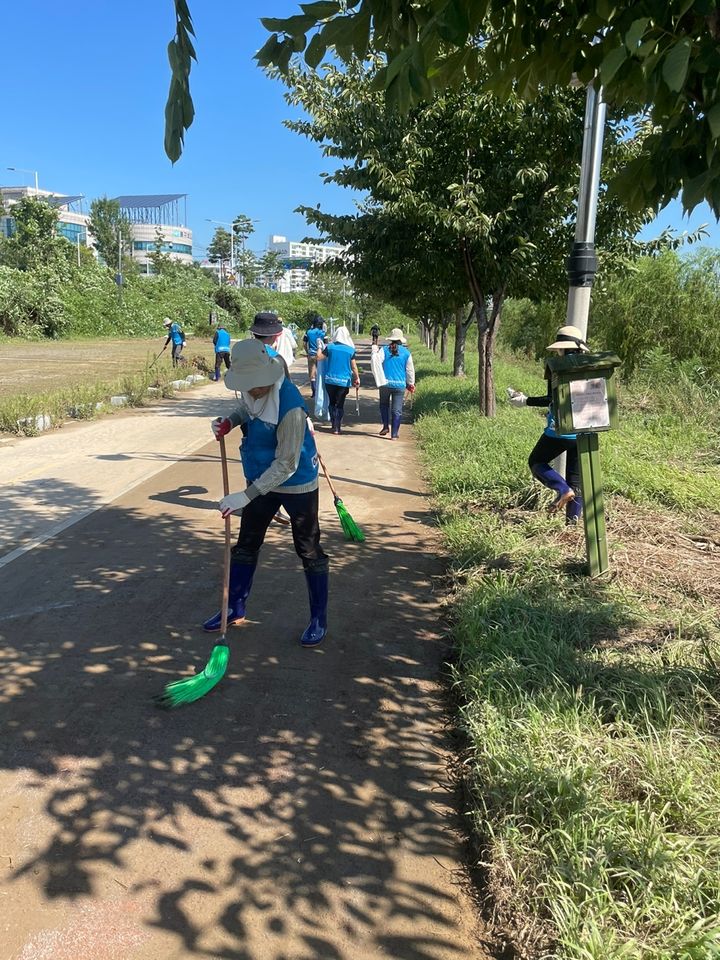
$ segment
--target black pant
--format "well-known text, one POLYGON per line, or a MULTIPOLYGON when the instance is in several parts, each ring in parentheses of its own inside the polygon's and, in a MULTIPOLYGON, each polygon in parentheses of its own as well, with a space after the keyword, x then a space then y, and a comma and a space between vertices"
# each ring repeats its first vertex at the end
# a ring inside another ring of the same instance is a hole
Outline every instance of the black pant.
POLYGON ((349 387, 343 387, 326 383, 326 390, 328 395, 330 407, 334 407, 341 412, 344 410, 344 403, 349 391, 349 387))
POLYGON ((221 351, 215 353, 215 379, 219 380, 221 366, 224 360, 226 368, 229 369, 231 365, 230 353, 225 351, 221 351))
POLYGON ((242 512, 238 541, 232 552, 234 559, 242 563, 255 563, 270 523, 280 507, 284 507, 290 517, 293 539, 296 552, 302 561, 305 570, 312 572, 325 572, 328 568, 328 558, 321 548, 318 516, 319 494, 317 490, 301 494, 284 494, 270 493, 254 498, 242 512))
POLYGON ((183 357, 182 352, 184 346, 183 342, 178 344, 173 344, 171 353, 172 357, 172 363, 175 368, 180 364, 185 362, 183 357))
POLYGON ((580 480, 577 441, 573 439, 565 439, 553 437, 543 433, 531 452, 527 463, 531 468, 537 464, 547 464, 563 453, 567 453, 566 468, 567 482, 576 490, 580 490, 580 480))

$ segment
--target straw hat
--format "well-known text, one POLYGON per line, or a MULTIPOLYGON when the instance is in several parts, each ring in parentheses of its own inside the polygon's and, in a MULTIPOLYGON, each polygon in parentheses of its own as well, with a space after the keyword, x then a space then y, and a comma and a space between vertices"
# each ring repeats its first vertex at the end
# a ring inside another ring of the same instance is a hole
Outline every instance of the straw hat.
POLYGON ((580 330, 577 327, 570 325, 559 327, 555 335, 556 340, 545 348, 548 350, 571 350, 578 349, 584 352, 590 352, 580 330))
POLYGON ((402 330, 399 328, 393 328, 389 334, 386 339, 391 342, 396 341, 406 345, 407 341, 402 330))
POLYGON ((172 321, 169 317, 165 317, 163 321, 163 325, 167 327, 172 325, 172 321))
POLYGON ((225 375, 224 380, 227 389, 243 392, 259 387, 271 386, 281 379, 284 374, 284 364, 279 358, 270 356, 262 342, 255 339, 238 341, 233 345, 231 355, 231 367, 225 375))

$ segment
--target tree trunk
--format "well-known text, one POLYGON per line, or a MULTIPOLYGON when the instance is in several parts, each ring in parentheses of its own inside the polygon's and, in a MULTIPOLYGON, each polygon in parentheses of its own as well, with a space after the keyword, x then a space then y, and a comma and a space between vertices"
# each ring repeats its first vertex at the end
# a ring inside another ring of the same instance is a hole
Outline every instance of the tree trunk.
POLYGON ((474 317, 475 311, 474 306, 471 306, 470 312, 466 320, 463 319, 464 315, 464 309, 458 308, 455 315, 455 338, 453 364, 453 376, 461 378, 465 376, 465 350, 467 331, 474 317))
POLYGON ((432 323, 432 349, 433 353, 437 354, 438 343, 439 335, 439 322, 435 318, 432 323))
POLYGON ((493 292, 491 313, 487 323, 487 328, 484 335, 484 348, 483 352, 484 368, 484 375, 483 382, 485 401, 481 409, 487 417, 494 417, 496 412, 496 403, 494 381, 494 351, 505 295, 505 287, 493 292))
POLYGON ((443 364, 447 359, 447 332, 450 325, 450 318, 447 314, 443 314, 442 323, 442 330, 440 334, 440 359, 443 364))

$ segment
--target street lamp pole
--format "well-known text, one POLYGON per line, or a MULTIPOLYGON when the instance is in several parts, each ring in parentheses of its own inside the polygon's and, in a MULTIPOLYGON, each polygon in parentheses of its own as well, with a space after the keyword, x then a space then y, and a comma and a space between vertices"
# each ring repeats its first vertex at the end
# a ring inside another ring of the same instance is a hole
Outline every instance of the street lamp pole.
POLYGON ((23 172, 30 173, 34 175, 35 185, 35 191, 36 197, 39 193, 38 173, 37 171, 24 168, 19 168, 12 166, 8 166, 6 169, 10 171, 17 172, 23 172))

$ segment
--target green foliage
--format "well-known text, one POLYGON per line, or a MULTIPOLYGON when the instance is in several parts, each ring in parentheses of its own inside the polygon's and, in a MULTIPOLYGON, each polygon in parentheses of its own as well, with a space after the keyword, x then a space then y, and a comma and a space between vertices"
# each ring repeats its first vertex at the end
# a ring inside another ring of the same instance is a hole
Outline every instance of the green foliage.
MULTIPOLYGON (((536 412, 502 405, 494 422, 477 416, 468 383, 452 379, 423 348, 413 348, 419 382, 414 411, 423 458, 457 579, 452 616, 456 655, 452 666, 460 726, 467 740, 465 767, 470 798, 466 809, 494 912, 523 957, 565 960, 667 960, 715 957, 720 949, 720 834, 720 778, 717 761, 716 711, 720 690, 720 640, 716 612, 691 587, 684 591, 679 569, 672 597, 657 597, 652 570, 627 582, 619 569, 612 580, 596 581, 575 575, 583 540, 537 510, 538 497, 526 466, 527 453, 543 426, 536 412)), ((720 494, 720 469, 715 462, 717 445, 716 404, 690 391, 684 411, 668 412, 664 385, 650 395, 642 383, 622 396, 622 428, 602 440, 606 489, 624 492, 637 502, 687 510, 716 510, 720 494)), ((510 384, 532 393, 542 384, 538 365, 503 361, 497 366, 500 391, 510 384)), ((634 524, 616 524, 625 503, 609 497, 611 555, 627 548, 634 524)), ((692 521, 646 512, 639 521, 650 531, 672 521, 674 529, 692 531, 692 521)))
POLYGON ((164 144, 165 152, 173 164, 181 155, 185 132, 194 120, 194 108, 189 89, 189 78, 192 61, 197 59, 191 38, 194 34, 191 16, 185 0, 174 0, 176 21, 176 30, 175 35, 168 45, 168 58, 171 70, 171 80, 165 112, 165 131, 164 144))
POLYGON ((268 250, 261 255, 259 262, 259 272, 260 276, 266 284, 273 284, 279 281, 283 277, 285 270, 283 263, 283 257, 279 252, 268 250))
POLYGON ((221 226, 217 226, 212 239, 207 248, 208 259, 212 263, 221 263, 221 276, 224 276, 225 270, 225 264, 231 260, 232 244, 231 233, 221 226))
POLYGON ((720 251, 703 250, 692 256, 681 257, 673 252, 667 252, 657 258, 644 258, 636 262, 633 270, 620 277, 608 280, 593 298, 590 327, 594 340, 616 351, 623 359, 626 371, 630 373, 643 364, 644 360, 659 347, 676 362, 695 361, 707 379, 713 378, 720 382, 720 331, 715 320, 720 314, 720 251))
POLYGON ((391 107, 401 112, 443 90, 477 78, 487 67, 488 85, 503 99, 515 91, 523 98, 535 98, 542 89, 555 84, 568 85, 574 73, 584 85, 600 78, 611 104, 637 112, 647 112, 653 129, 642 153, 617 171, 614 186, 634 210, 660 206, 682 191, 684 205, 689 211, 704 198, 720 216, 720 153, 715 149, 720 131, 720 16, 716 4, 700 0, 674 0, 668 3, 614 4, 599 0, 549 5, 541 0, 521 5, 500 0, 452 0, 439 4, 433 0, 362 0, 349 6, 342 4, 303 5, 304 15, 261 21, 272 34, 256 57, 259 63, 288 73, 292 57, 303 50, 306 64, 314 70, 330 49, 347 65, 377 52, 388 60, 377 81, 391 107))
POLYGON ((68 322, 61 296, 62 288, 53 272, 45 267, 28 272, 0 265, 0 331, 8 336, 38 337, 56 337, 67 329, 68 322))
POLYGON ((11 214, 14 221, 14 232, 12 237, 0 241, 0 263, 24 271, 30 271, 37 268, 49 271, 60 277, 68 278, 75 253, 73 246, 64 238, 57 235, 57 210, 41 197, 25 196, 12 206, 11 214))
POLYGON ((256 311, 251 303, 237 288, 226 285, 220 285, 215 290, 213 295, 215 303, 226 311, 232 319, 233 328, 238 331, 247 330, 251 324, 256 311))
MULTIPOLYGON (((479 373, 479 407, 488 416, 494 415, 493 348, 506 296, 557 296, 567 285, 563 263, 572 238, 571 216, 577 192, 584 108, 583 96, 570 89, 544 89, 530 105, 513 92, 500 99, 483 87, 484 69, 476 82, 463 82, 458 90, 446 90, 402 116, 389 110, 377 86, 382 67, 378 59, 369 64, 350 63, 346 70, 327 67, 322 76, 290 71, 288 102, 304 109, 310 118, 287 122, 287 126, 323 146, 324 152, 343 163, 324 179, 369 195, 355 216, 330 215, 315 207, 300 208, 312 225, 350 251, 344 267, 356 289, 382 295, 400 309, 421 319, 439 317, 443 326, 469 301, 474 305, 480 348, 485 358, 479 373)), ((651 211, 633 217, 616 202, 600 206, 597 240, 610 252, 625 252, 651 211)), ((607 169, 638 153, 644 132, 635 137, 619 122, 608 129, 607 169)))
POLYGON ((124 273, 125 265, 122 261, 124 257, 127 261, 132 247, 132 236, 130 224, 121 214, 118 200, 101 197, 93 200, 90 207, 89 230, 94 238, 96 248, 101 258, 110 270, 117 271, 120 263, 124 273))

